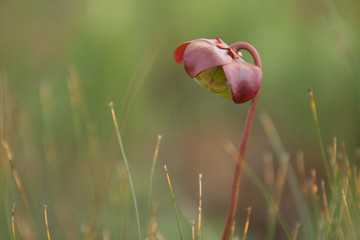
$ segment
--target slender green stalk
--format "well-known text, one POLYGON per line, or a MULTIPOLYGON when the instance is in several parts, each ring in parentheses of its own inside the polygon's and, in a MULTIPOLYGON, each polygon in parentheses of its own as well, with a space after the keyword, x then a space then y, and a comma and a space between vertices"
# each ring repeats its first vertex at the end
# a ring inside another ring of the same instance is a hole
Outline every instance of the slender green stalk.
POLYGON ((178 218, 178 213, 176 205, 174 196, 172 187, 170 179, 166 165, 164 165, 164 167, 166 174, 170 190, 172 199, 175 212, 177 221, 177 223, 180 235, 181 240, 183 240, 183 237, 180 225, 179 216, 178 218))
POLYGON ((128 164, 124 149, 118 126, 114 109, 112 101, 111 103, 110 101, 109 106, 111 109, 112 116, 116 131, 117 136, 121 151, 122 155, 125 165, 128 175, 130 187, 131 188, 132 196, 134 204, 135 211, 137 223, 138 233, 138 239, 141 240, 142 240, 141 234, 140 223, 139 215, 138 210, 135 192, 134 188, 131 173, 128 164))
POLYGON ((308 89, 310 100, 310 104, 313 116, 313 118, 315 125, 318 142, 320 146, 321 154, 324 167, 328 182, 330 183, 330 185, 332 188, 333 190, 333 182, 331 177, 327 159, 325 150, 321 135, 318 119, 317 114, 315 103, 312 90, 311 88, 308 89))

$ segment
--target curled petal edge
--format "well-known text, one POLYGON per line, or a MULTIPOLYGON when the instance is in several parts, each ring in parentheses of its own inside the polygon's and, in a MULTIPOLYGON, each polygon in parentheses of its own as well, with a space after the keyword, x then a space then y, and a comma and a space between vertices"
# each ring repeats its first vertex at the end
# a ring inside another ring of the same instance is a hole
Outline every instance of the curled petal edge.
POLYGON ((228 64, 223 65, 223 69, 228 81, 231 90, 233 101, 238 104, 246 102, 250 100, 257 94, 260 89, 262 81, 262 70, 258 67, 252 64, 245 62, 240 62, 235 60, 228 64))
POLYGON ((188 42, 187 42, 180 45, 175 51, 174 56, 175 60, 177 63, 181 63, 184 59, 184 53, 187 47, 192 41, 188 42))

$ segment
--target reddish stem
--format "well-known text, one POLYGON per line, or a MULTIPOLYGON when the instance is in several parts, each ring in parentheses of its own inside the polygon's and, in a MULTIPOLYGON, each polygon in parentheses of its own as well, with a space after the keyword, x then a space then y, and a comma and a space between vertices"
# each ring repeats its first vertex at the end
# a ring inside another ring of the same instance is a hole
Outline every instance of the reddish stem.
MULTIPOLYGON (((238 199, 240 180, 247 144, 253 120, 255 113, 260 92, 260 89, 253 99, 248 112, 241 139, 238 156, 236 162, 234 174, 230 201, 229 206, 227 219, 222 237, 222 240, 228 240, 230 236, 234 220, 236 213, 238 199)), ((262 69, 261 60, 259 55, 255 48, 249 44, 244 42, 239 42, 230 46, 230 48, 237 52, 242 49, 247 50, 252 56, 254 60, 255 65, 262 69)))

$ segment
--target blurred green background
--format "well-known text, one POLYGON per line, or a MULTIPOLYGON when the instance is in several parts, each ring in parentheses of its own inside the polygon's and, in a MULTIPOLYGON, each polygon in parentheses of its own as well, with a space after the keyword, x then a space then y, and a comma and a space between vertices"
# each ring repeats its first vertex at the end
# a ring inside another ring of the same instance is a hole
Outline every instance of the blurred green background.
MULTIPOLYGON (((220 38, 228 44, 244 40, 256 47, 262 59, 264 75, 257 116, 263 111, 270 114, 293 164, 297 151, 304 151, 306 169, 317 169, 318 179, 324 178, 316 135, 311 113, 307 89, 311 87, 314 92, 324 143, 331 146, 333 137, 345 142, 350 156, 354 157, 356 147, 360 146, 360 76, 358 57, 360 53, 360 2, 355 0, 255 1, 226 0, 222 1, 107 0, 55 1, 6 1, 0 1, 0 79, 1 83, 0 138, 8 142, 14 155, 14 163, 20 175, 30 207, 30 214, 26 209, 16 186, 4 148, 0 147, 1 181, 0 239, 11 239, 11 203, 17 203, 15 214, 18 237, 25 239, 46 239, 42 205, 47 203, 50 228, 53 239, 90 239, 96 234, 96 240, 108 232, 111 239, 137 239, 135 218, 126 175, 122 162, 108 103, 113 100, 135 185, 144 236, 148 219, 147 198, 151 164, 158 134, 163 136, 155 171, 153 199, 158 205, 158 231, 167 239, 178 239, 177 226, 163 165, 167 165, 172 182, 185 238, 190 240, 191 220, 197 218, 198 174, 203 173, 203 239, 219 239, 223 229, 229 200, 234 163, 222 144, 228 139, 238 146, 249 103, 238 105, 213 95, 200 88, 173 59, 173 51, 183 42, 199 38, 220 38)), ((262 239, 266 226, 267 204, 257 189, 243 175, 241 184, 237 223, 238 232, 242 231, 248 205, 253 207, 248 239, 262 239)), ((263 154, 273 151, 258 118, 255 119, 245 158, 262 179, 263 154)), ((287 186, 281 207, 291 227, 298 220, 287 186)), ((278 228, 278 240, 284 237, 283 230, 278 228)), ((248 54, 244 53, 246 60, 252 61, 248 54)))

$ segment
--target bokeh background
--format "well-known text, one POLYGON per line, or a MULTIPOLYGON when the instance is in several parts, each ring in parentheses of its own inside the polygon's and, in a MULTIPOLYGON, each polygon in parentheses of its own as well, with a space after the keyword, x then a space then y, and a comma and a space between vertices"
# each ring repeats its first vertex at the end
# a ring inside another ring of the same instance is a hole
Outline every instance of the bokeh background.
MULTIPOLYGON (((126 174, 117 141, 108 103, 113 100, 135 186, 144 236, 148 219, 147 200, 151 165, 158 135, 162 137, 153 185, 153 199, 157 206, 158 231, 167 239, 179 239, 177 226, 163 165, 167 165, 172 182, 185 238, 190 240, 191 220, 197 218, 198 174, 203 173, 203 239, 219 239, 224 226, 231 186, 234 162, 224 148, 224 142, 229 140, 238 146, 249 103, 238 105, 208 93, 187 76, 182 65, 173 61, 173 51, 183 42, 199 38, 220 38, 229 44, 244 40, 256 47, 262 57, 264 76, 257 116, 265 112, 271 116, 293 164, 298 151, 304 152, 306 169, 317 169, 318 179, 324 178, 319 147, 309 105, 308 88, 313 88, 325 146, 331 145, 333 137, 346 144, 350 157, 354 159, 356 148, 360 146, 360 82, 359 78, 360 30, 360 2, 355 0, 293 1, 189 0, 173 1, 149 0, 11 1, 0 1, 0 118, 0 139, 8 142, 14 156, 14 165, 19 173, 30 208, 28 211, 17 188, 4 147, 0 148, 1 184, 0 239, 11 239, 11 203, 16 202, 15 214, 17 237, 25 239, 45 239, 46 235, 43 213, 43 204, 47 204, 51 236, 55 239, 99 239, 108 234, 111 239, 137 239, 136 222, 126 174)), ((244 174, 241 184, 236 230, 241 233, 248 205, 253 207, 248 239, 263 239, 266 227, 267 202, 244 174)), ((274 153, 258 117, 256 117, 248 146, 246 161, 262 180, 263 156, 274 153)), ((280 206, 290 226, 299 220, 287 185, 280 206)), ((280 226, 277 230, 277 240, 285 236, 280 226)), ((252 61, 251 57, 244 52, 245 60, 252 61)))

